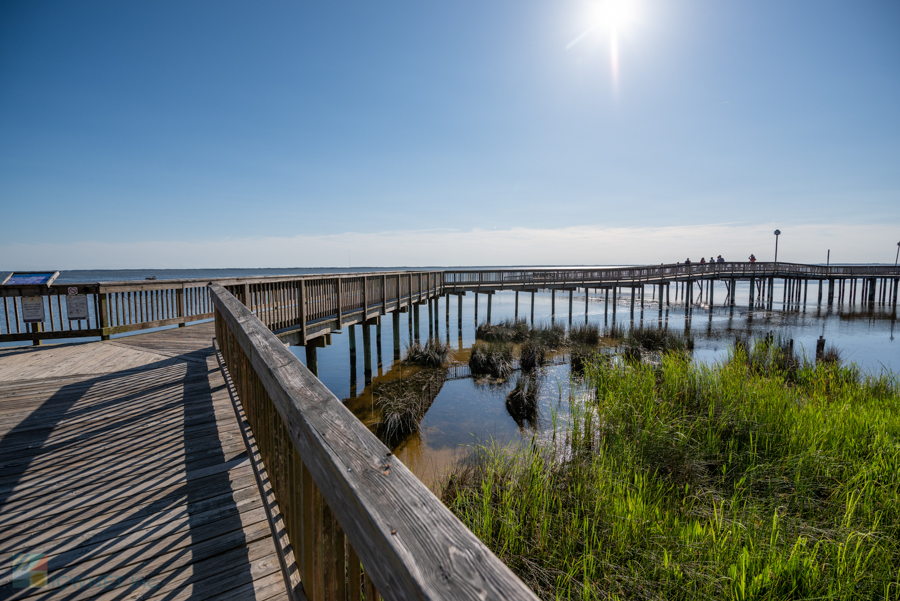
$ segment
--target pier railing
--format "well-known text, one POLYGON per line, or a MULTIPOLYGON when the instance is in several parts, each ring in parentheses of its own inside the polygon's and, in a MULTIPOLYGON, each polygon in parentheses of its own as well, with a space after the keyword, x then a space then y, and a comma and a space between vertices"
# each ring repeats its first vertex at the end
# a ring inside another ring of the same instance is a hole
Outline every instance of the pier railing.
POLYGON ((301 342, 339 329, 346 323, 358 323, 374 314, 383 314, 443 293, 442 272, 383 272, 250 278, 233 278, 123 282, 102 282, 94 284, 56 284, 49 286, 0 286, 0 341, 26 341, 99 336, 105 339, 113 335, 166 326, 181 325, 214 317, 208 286, 213 283, 227 287, 259 317, 267 327, 275 331, 298 330, 301 342), (45 320, 39 323, 26 323, 22 303, 24 297, 42 297, 45 320), (68 302, 71 295, 85 295, 88 307, 87 319, 70 320, 68 302))
POLYGON ((366 601, 378 599, 378 591, 385 599, 536 599, 532 592, 457 519, 308 369, 302 364, 249 308, 220 285, 211 285, 210 296, 215 312, 217 341, 259 447, 283 519, 304 594, 311 601, 330 599, 359 601, 364 590, 366 601))
POLYGON ((443 271, 445 291, 450 292, 480 289, 529 289, 573 287, 627 286, 690 279, 741 279, 767 277, 799 277, 819 279, 834 278, 899 277, 900 270, 891 266, 827 266, 774 262, 725 262, 701 264, 697 263, 685 264, 681 263, 615 268, 516 269, 454 270, 443 271))
POLYGON ((445 294, 477 290, 520 290, 590 288, 639 285, 703 279, 795 278, 818 279, 899 278, 900 269, 890 266, 829 266, 764 262, 726 262, 701 264, 673 264, 614 268, 444 270, 440 271, 376 272, 368 273, 128 282, 102 282, 88 285, 0 286, 0 342, 99 336, 103 338, 134 331, 209 319, 214 316, 207 286, 213 283, 226 287, 261 319, 266 326, 277 332, 296 331, 300 344, 352 324, 445 294), (45 318, 41 323, 25 324, 22 298, 42 296, 45 318), (87 295, 88 319, 69 320, 68 297, 72 294, 87 295))

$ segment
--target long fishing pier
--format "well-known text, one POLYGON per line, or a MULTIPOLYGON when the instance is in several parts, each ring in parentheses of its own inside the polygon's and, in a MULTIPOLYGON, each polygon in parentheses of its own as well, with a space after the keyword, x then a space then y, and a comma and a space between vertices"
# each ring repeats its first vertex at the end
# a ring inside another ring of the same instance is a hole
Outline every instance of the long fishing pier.
POLYGON ((850 302, 897 307, 899 272, 895 267, 730 263, 622 268, 412 271, 204 280, 103 282, 86 285, 0 286, 0 341, 30 342, 34 345, 0 349, 0 599, 308 599, 312 600, 439 599, 536 599, 532 593, 316 378, 316 351, 346 326, 362 324, 367 372, 371 372, 370 329, 390 313, 394 331, 394 357, 399 357, 399 322, 405 312, 417 333, 419 306, 428 305, 430 326, 441 297, 457 296, 486 295, 489 322, 493 292, 510 290, 527 295, 542 290, 551 290, 554 316, 556 292, 568 291, 570 321, 573 290, 613 296, 613 310, 624 289, 643 300, 646 287, 658 287, 660 312, 673 296, 691 307, 704 295, 713 304, 711 281, 724 281, 727 291, 723 304, 734 306, 738 283, 747 284, 749 307, 772 308, 774 279, 784 279, 783 302, 806 301, 811 281, 819 304, 850 302), (69 319, 69 296, 87 297, 87 318, 69 319), (306 347, 307 369, 286 346, 286 341, 306 347), (36 306, 43 308, 41 321, 25 322, 36 306), (40 345, 75 338, 80 344, 40 345))

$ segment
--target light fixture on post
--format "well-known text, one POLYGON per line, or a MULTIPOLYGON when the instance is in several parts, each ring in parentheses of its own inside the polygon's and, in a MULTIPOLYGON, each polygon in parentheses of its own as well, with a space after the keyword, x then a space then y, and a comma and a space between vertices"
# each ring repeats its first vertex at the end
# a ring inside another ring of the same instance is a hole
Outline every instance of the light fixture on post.
POLYGON ((777 228, 774 232, 775 237, 776 235, 775 254, 775 258, 774 262, 777 263, 778 240, 778 237, 781 233, 780 229, 779 231, 777 228))

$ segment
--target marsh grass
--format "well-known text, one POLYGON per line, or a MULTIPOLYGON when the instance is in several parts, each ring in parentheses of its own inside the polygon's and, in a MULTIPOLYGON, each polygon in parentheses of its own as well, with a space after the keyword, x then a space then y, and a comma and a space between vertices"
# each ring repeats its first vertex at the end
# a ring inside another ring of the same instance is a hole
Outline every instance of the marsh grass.
POLYGON ((637 348, 647 352, 664 353, 675 351, 680 352, 689 352, 694 350, 694 339, 692 335, 666 328, 648 327, 641 326, 637 328, 632 328, 625 333, 623 339, 623 346, 637 348))
POLYGON ((567 340, 567 336, 565 328, 562 324, 539 324, 531 329, 530 336, 531 340, 541 343, 549 349, 558 349, 566 346, 567 340))
POLYGON ((537 422, 537 410, 541 387, 541 380, 533 374, 519 376, 516 380, 515 386, 508 394, 506 400, 506 407, 509 414, 521 428, 527 422, 533 429, 537 422))
POLYGON ((523 371, 530 372, 544 365, 546 361, 549 349, 541 341, 535 340, 529 340, 520 348, 520 366, 523 371))
POLYGON ((491 324, 484 322, 478 325, 476 329, 476 339, 488 342, 523 342, 529 338, 531 330, 528 324, 525 320, 512 320, 508 319, 499 323, 491 324))
POLYGON ((418 429, 421 422, 442 387, 446 377, 446 370, 438 368, 418 369, 406 377, 373 384, 373 401, 381 414, 381 419, 376 428, 376 434, 388 447, 393 448, 404 438, 418 429))
POLYGON ((418 341, 409 346, 405 360, 408 364, 417 365, 424 367, 439 367, 443 365, 447 358, 449 353, 449 346, 438 339, 429 337, 423 346, 418 341))
POLYGON ((896 375, 866 376, 853 366, 803 361, 792 373, 777 367, 769 341, 766 359, 760 349, 756 363, 740 345, 725 362, 712 366, 694 363, 683 353, 665 353, 658 365, 596 360, 584 367, 591 394, 580 401, 571 400, 571 418, 550 443, 509 449, 485 448, 450 476, 441 493, 445 504, 543 599, 768 599, 900 599, 900 384, 896 375))
POLYGON ((472 374, 476 376, 489 376, 499 379, 505 379, 510 375, 513 369, 513 348, 510 343, 500 342, 492 342, 488 343, 478 342, 472 348, 469 360, 469 367, 472 374))
POLYGON ((597 324, 590 323, 586 324, 580 324, 572 327, 569 332, 568 337, 570 345, 582 345, 595 346, 599 344, 600 340, 600 330, 597 324))

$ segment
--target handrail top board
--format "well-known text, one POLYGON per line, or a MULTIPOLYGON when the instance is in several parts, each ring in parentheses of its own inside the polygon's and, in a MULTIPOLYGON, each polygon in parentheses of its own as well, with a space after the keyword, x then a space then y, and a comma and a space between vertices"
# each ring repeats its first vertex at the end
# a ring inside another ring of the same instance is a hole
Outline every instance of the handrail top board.
POLYGON ((396 599, 508 599, 537 600, 533 592, 522 582, 412 474, 410 470, 339 401, 260 320, 222 286, 210 285, 212 301, 261 381, 288 430, 291 440, 378 589, 396 599))

